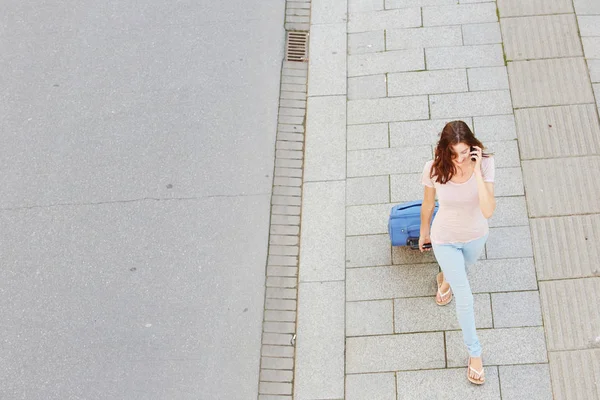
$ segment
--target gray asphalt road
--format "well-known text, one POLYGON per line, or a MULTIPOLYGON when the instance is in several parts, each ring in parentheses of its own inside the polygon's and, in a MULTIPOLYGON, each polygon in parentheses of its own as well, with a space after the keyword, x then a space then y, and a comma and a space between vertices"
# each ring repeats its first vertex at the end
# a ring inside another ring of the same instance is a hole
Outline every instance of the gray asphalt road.
POLYGON ((265 269, 280 69, 283 52, 283 0, 183 1, 68 0, 62 1, 4 0, 0 20, 0 114, 2 142, 0 149, 0 309, 3 317, 0 326, 0 399, 253 399, 257 392, 265 269))

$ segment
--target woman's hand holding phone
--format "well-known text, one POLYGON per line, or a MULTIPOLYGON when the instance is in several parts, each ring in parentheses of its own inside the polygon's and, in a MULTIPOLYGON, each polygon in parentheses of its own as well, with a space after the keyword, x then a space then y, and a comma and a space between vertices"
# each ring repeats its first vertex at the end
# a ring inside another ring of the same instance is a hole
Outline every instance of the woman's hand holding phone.
POLYGON ((471 146, 470 149, 470 155, 471 161, 475 162, 475 171, 480 171, 481 166, 482 154, 482 150, 480 147, 476 146, 471 146))

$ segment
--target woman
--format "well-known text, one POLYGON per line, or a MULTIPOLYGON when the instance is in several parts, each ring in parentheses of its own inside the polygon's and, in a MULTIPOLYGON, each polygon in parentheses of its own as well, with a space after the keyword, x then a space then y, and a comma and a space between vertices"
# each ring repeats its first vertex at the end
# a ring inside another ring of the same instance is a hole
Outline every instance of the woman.
POLYGON ((485 147, 475 137, 464 121, 452 121, 445 125, 435 151, 435 158, 425 164, 422 179, 424 187, 424 200, 422 206, 419 245, 421 252, 431 250, 423 245, 431 243, 435 256, 442 271, 437 276, 438 290, 436 296, 436 303, 441 306, 448 304, 452 299, 454 293, 457 315, 463 334, 464 341, 469 353, 467 376, 472 383, 483 384, 485 380, 481 355, 482 349, 477 336, 474 317, 473 298, 466 272, 466 267, 475 263, 484 247, 489 231, 487 219, 491 217, 495 209, 494 188, 494 159, 481 151, 485 147), (439 202, 439 209, 432 225, 431 220, 434 210, 436 194, 439 202))

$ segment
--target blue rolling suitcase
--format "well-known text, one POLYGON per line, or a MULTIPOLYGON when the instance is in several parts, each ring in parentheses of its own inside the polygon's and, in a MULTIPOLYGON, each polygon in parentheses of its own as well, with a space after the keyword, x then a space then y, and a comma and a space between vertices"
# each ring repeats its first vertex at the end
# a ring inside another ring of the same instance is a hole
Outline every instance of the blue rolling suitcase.
MULTIPOLYGON (((420 219, 422 200, 404 203, 394 206, 391 210, 388 227, 390 239, 393 246, 408 246, 414 249, 418 249, 418 243, 420 232, 420 219)), ((432 221, 440 207, 436 201, 432 221)))

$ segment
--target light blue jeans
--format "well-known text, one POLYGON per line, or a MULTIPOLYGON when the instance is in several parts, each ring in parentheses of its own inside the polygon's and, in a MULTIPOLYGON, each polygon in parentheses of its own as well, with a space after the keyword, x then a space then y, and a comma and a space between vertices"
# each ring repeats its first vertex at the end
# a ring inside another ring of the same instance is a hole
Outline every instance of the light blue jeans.
POLYGON ((474 315, 473 297, 467 275, 467 267, 475 263, 479 257, 487 240, 488 234, 476 240, 463 243, 439 244, 432 243, 434 254, 444 274, 445 280, 449 283, 454 295, 456 306, 456 311, 459 323, 462 330, 464 342, 471 357, 480 357, 482 351, 480 343, 477 336, 474 315))

